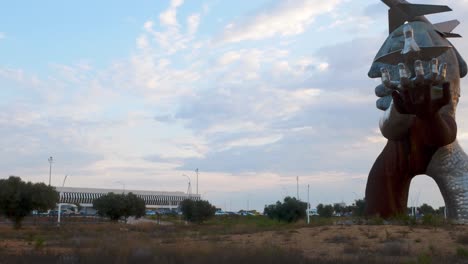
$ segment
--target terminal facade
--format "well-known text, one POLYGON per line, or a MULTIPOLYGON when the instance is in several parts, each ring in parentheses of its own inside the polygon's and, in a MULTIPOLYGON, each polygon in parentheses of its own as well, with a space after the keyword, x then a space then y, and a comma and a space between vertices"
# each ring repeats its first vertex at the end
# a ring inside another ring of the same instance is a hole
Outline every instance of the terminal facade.
POLYGON ((147 209, 176 209, 183 200, 187 199, 200 200, 200 194, 190 194, 182 192, 169 192, 153 191, 133 190, 111 189, 86 188, 68 187, 56 187, 56 191, 60 193, 60 203, 77 204, 85 208, 91 208, 92 206, 93 200, 112 192, 117 194, 122 193, 132 193, 144 200, 147 209))

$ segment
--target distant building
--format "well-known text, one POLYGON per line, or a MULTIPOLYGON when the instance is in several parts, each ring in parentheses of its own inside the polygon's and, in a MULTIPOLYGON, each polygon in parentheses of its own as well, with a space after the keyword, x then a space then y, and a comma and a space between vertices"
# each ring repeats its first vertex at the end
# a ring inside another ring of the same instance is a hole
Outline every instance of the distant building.
POLYGON ((68 187, 56 187, 56 189, 60 194, 60 203, 78 204, 83 207, 92 207, 93 200, 111 192, 118 194, 125 192, 126 193, 132 193, 144 200, 147 208, 154 209, 166 208, 171 209, 177 208, 182 201, 186 199, 200 200, 200 195, 193 194, 189 194, 182 192, 167 192, 155 191, 133 190, 111 189, 86 188, 68 187))

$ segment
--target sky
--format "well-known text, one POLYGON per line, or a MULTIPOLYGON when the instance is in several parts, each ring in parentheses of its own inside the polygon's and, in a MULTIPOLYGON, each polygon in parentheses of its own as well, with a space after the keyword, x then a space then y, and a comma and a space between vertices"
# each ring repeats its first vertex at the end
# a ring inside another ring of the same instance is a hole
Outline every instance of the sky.
MULTIPOLYGON (((388 34, 387 7, 379 1, 355 0, 271 0, 239 1, 204 0, 66 1, 2 1, 0 15, 0 178, 15 175, 32 182, 49 182, 49 157, 53 156, 52 185, 59 186, 68 174, 65 186, 188 192, 188 175, 191 179, 192 193, 196 192, 195 168, 199 169, 199 193, 218 207, 228 210, 251 209, 263 210, 264 205, 274 203, 288 195, 297 196, 296 181, 299 177, 299 198, 307 201, 307 184, 311 204, 343 202, 350 204, 354 199, 363 198, 368 172, 387 141, 379 133, 378 123, 382 112, 375 107, 374 89, 380 81, 366 77, 372 61, 388 34)), ((412 182, 409 205, 429 203, 435 206, 444 205, 436 184, 429 177, 419 176, 412 182)), ((439 1, 427 0, 413 3, 448 4, 454 12, 428 16, 433 23, 457 18, 462 22, 455 32, 468 36, 468 0, 439 1)), ((464 79, 457 116, 459 142, 468 149, 468 102, 463 91, 468 83, 464 79)), ((464 57, 468 55, 466 39, 453 39, 453 43, 464 57)))

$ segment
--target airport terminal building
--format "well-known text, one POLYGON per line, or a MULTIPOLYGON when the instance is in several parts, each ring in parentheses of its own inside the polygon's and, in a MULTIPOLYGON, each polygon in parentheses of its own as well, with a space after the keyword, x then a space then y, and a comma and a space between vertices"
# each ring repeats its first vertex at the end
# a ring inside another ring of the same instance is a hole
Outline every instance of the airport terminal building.
POLYGON ((147 209, 176 209, 182 201, 186 199, 200 200, 200 194, 189 194, 182 192, 169 192, 153 191, 133 190, 111 189, 85 188, 69 187, 56 187, 56 191, 60 193, 60 203, 79 204, 83 207, 92 207, 93 200, 98 198, 101 196, 111 192, 116 193, 132 193, 143 199, 145 202, 147 209))

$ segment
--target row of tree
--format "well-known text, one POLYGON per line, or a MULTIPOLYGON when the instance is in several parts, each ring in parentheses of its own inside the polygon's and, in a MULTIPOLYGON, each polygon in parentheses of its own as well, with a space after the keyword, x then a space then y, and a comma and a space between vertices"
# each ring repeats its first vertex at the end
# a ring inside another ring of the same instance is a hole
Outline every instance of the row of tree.
MULTIPOLYGON (((0 180, 0 214, 5 216, 13 221, 15 228, 20 228, 22 219, 34 210, 43 211, 54 208, 59 200, 59 196, 54 187, 48 186, 42 183, 23 182, 19 177, 11 176, 9 178, 0 180)), ((95 208, 100 216, 109 217, 113 222, 123 218, 126 222, 129 216, 134 216, 138 218, 145 215, 145 204, 144 200, 132 193, 122 194, 109 193, 98 198, 93 201, 93 208, 95 208)), ((294 222, 306 216, 307 203, 297 200, 296 198, 286 197, 283 202, 278 201, 276 204, 266 206, 263 213, 270 218, 280 221, 294 222)), ((180 209, 185 220, 200 223, 215 215, 216 208, 207 201, 187 199, 180 203, 180 209)), ((322 217, 330 217, 334 215, 343 215, 364 216, 364 212, 366 204, 364 200, 356 200, 354 204, 347 206, 340 204, 329 205, 319 204, 317 207, 317 214, 322 217)), ((436 210, 429 205, 424 204, 418 208, 418 213, 426 215, 429 214, 439 214, 443 215, 445 207, 441 207, 436 210)))
POLYGON ((318 204, 317 207, 317 214, 322 217, 331 217, 335 215, 340 216, 355 216, 359 217, 364 216, 365 212, 365 207, 366 205, 365 200, 361 199, 357 199, 352 205, 348 205, 348 206, 338 203, 331 205, 318 204))
POLYGON ((44 211, 54 207, 59 200, 59 195, 54 188, 41 183, 23 182, 19 177, 11 176, 7 179, 0 179, 0 214, 3 215, 13 221, 14 227, 17 229, 21 227, 21 223, 25 216, 29 215, 34 210, 40 210, 44 211))
MULTIPOLYGON (((290 197, 286 197, 283 202, 278 201, 274 204, 266 206, 264 210, 264 215, 267 215, 269 218, 278 220, 279 221, 294 222, 298 220, 306 217, 307 203, 301 201, 295 198, 290 197)), ((356 200, 354 204, 349 206, 345 206, 340 204, 328 205, 319 204, 316 209, 317 213, 320 217, 331 217, 334 215, 343 215, 364 216, 365 206, 365 200, 356 200)))
MULTIPOLYGON (((42 211, 46 211, 55 207, 59 201, 59 194, 54 187, 48 186, 42 183, 23 182, 20 177, 11 176, 7 179, 0 179, 0 215, 3 215, 12 221, 16 229, 20 228, 22 221, 26 216, 30 215, 33 210, 42 211)), ((143 199, 132 193, 122 194, 109 193, 99 197, 93 201, 93 208, 97 210, 98 215, 109 218, 113 221, 117 221, 122 218, 126 221, 131 216, 138 218, 145 215, 145 203, 143 199)), ((188 199, 182 202, 180 207, 184 217, 187 221, 196 222, 201 222, 214 215, 216 209, 207 201, 195 201, 188 199)))
POLYGON ((295 198, 289 197, 285 197, 283 203, 279 201, 275 204, 270 205, 265 207, 264 211, 264 215, 267 215, 269 218, 279 220, 277 221, 295 222, 300 219, 306 216, 307 203, 301 201, 295 198))

